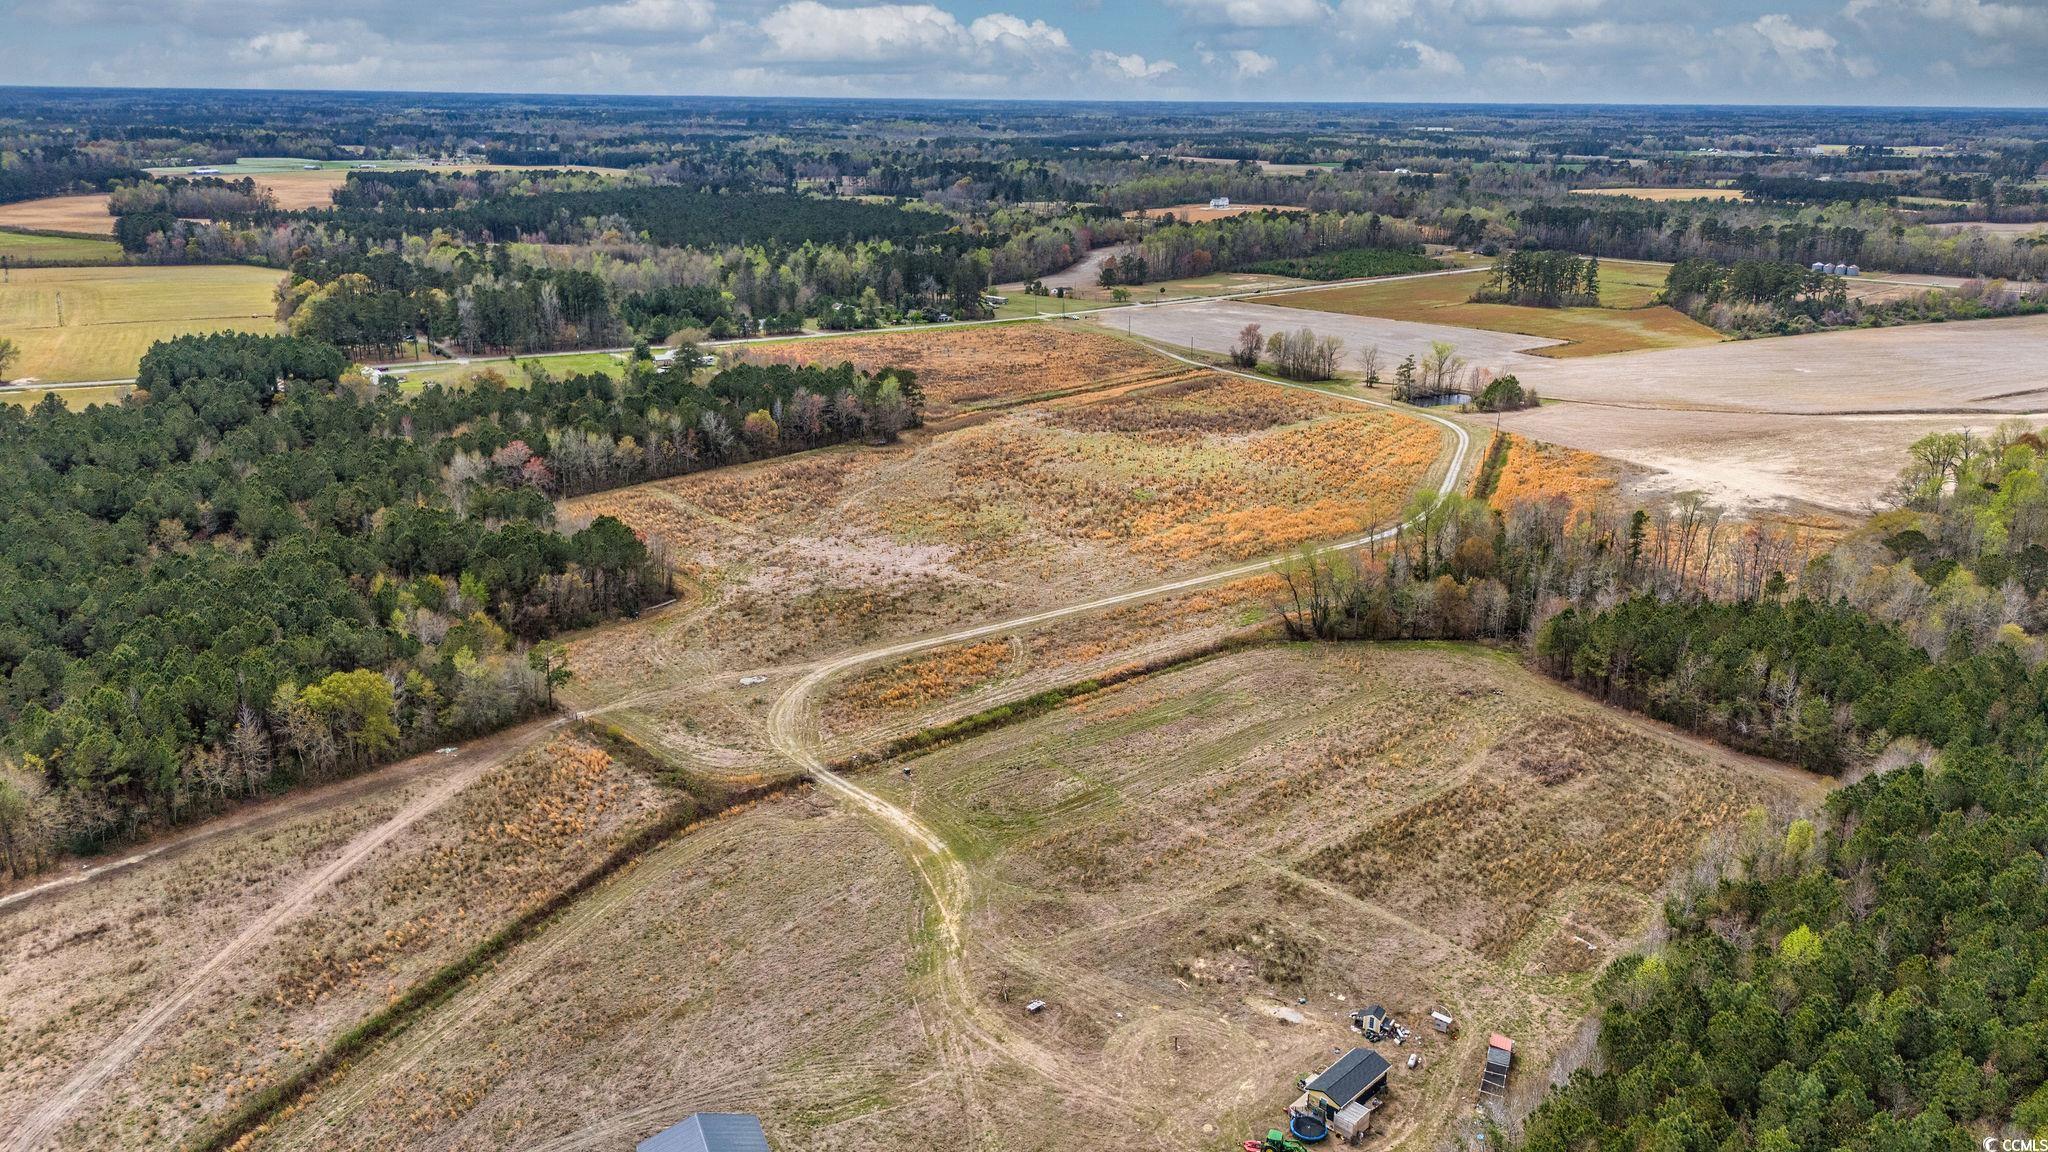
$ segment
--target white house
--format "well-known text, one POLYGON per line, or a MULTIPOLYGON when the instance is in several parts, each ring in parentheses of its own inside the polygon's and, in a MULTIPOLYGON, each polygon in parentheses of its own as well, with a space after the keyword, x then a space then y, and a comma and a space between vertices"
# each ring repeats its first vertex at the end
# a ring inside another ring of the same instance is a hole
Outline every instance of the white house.
POLYGON ((1230 208, 1231 202, 1228 197, 1215 197, 1209 203, 1209 208, 1213 210, 1218 210, 1230 208))

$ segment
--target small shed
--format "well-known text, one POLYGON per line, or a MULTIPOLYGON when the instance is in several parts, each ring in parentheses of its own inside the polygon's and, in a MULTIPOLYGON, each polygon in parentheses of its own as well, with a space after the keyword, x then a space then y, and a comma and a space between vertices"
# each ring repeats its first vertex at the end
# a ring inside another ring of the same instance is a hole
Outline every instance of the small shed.
POLYGON ((1440 1033, 1452 1034, 1456 1027, 1454 1018, 1441 1010, 1431 1011, 1429 1018, 1434 1029, 1440 1033))
POLYGON ((1494 1033, 1489 1038, 1480 1090, 1481 1097, 1505 1098, 1513 1057, 1513 1041, 1500 1033, 1494 1033))
POLYGON ((691 1115, 680 1123, 638 1143, 636 1152, 771 1152, 759 1120, 752 1114, 700 1112, 691 1115))

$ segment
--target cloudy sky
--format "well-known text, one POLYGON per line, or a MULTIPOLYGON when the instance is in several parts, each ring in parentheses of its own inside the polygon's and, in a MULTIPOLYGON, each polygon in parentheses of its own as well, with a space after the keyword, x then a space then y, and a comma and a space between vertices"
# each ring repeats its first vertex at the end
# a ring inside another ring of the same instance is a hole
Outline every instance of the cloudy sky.
POLYGON ((65 0, 0 0, 0 83, 655 93, 1202 99, 1701 102, 2048 106, 2048 0, 954 0, 879 4, 847 0, 65 0))

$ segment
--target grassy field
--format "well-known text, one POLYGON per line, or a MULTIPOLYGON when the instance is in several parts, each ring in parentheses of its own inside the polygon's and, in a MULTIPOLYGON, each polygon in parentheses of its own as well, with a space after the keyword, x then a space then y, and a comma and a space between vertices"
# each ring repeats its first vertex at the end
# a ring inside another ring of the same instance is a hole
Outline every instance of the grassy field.
POLYGON ((433 383, 455 384, 483 372, 496 372, 511 386, 524 387, 531 381, 526 368, 529 363, 537 364, 556 377, 598 373, 617 376, 623 372, 624 363, 623 354, 593 352, 523 358, 519 361, 493 360, 471 363, 451 362, 418 368, 401 369, 398 373, 405 391, 418 391, 433 383))
POLYGON ((141 357, 153 343, 179 335, 227 330, 266 332, 275 330, 273 292, 281 274, 273 270, 234 266, 45 269, 18 270, 0 290, 0 336, 16 340, 24 354, 13 370, 15 377, 51 382, 117 379, 133 376, 141 357))
POLYGON ((108 195, 100 193, 53 197, 0 205, 0 228, 18 228, 75 233, 92 236, 113 236, 114 220, 107 210, 108 195))
POLYGON ((1440 1006, 1462 1022, 1456 1039, 1423 1028, 1400 1050, 1373 1147, 1429 1150, 1465 1134, 1483 1037, 1497 1029, 1516 1038, 1520 1097, 1542 1090, 1544 1066, 1578 1031, 1594 972, 1641 937, 1664 885, 1753 806, 1803 810, 1821 791, 1813 779, 1676 738, 1578 699, 1496 655, 1449 646, 1259 648, 1152 677, 866 776, 863 784, 914 810, 941 835, 981 895, 963 929, 970 982, 943 988, 931 970, 915 881, 901 857, 848 809, 801 796, 770 802, 703 827, 655 853, 462 990, 427 1021, 353 1067, 254 1143, 255 1149, 525 1147, 559 1150, 621 1148, 699 1108, 758 1112, 780 1147, 869 1152, 962 1143, 1027 1151, 1120 1146, 1222 1150, 1275 1124, 1301 1076, 1357 1040, 1344 1023, 1351 1009, 1381 1002, 1412 1027, 1440 1006))
POLYGON ((71 411, 79 411, 96 404, 114 404, 133 390, 130 385, 109 385, 51 389, 35 387, 16 387, 0 388, 0 402, 28 406, 41 402, 44 397, 54 391, 71 411))
POLYGON ((1671 308, 1649 304, 1662 286, 1668 267, 1659 264, 1603 260, 1601 267, 1601 307, 1552 309, 1469 302, 1479 280, 1471 277, 1434 277, 1359 285, 1273 297, 1263 302, 1284 307, 1523 334, 1566 341, 1562 345, 1535 350, 1532 354, 1557 357, 1594 356, 1626 351, 1685 347, 1719 342, 1721 335, 1671 308))
POLYGON ((18 267, 32 264, 43 265, 84 265, 118 263, 122 258, 121 248, 112 241, 70 236, 41 235, 0 230, 0 257, 18 267))

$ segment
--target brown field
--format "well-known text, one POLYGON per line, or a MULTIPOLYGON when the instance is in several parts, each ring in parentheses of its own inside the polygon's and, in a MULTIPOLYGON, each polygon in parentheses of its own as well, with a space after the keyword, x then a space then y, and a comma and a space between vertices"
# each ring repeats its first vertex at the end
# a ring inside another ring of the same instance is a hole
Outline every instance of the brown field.
POLYGON ((1644 262, 1603 261, 1601 265, 1601 307, 1552 309, 1469 302, 1480 279, 1468 276, 1417 277, 1273 297, 1268 303, 1289 308, 1527 335, 1561 342, 1555 345, 1526 349, 1534 355, 1555 358, 1595 357, 1620 352, 1693 346, 1720 342, 1721 334, 1670 308, 1649 303, 1662 288, 1669 266, 1644 262))
POLYGON ((108 196, 104 194, 86 194, 47 198, 0 205, 0 228, 66 232, 98 236, 112 236, 114 231, 114 218, 107 211, 108 196))
POLYGON ((1511 435, 1504 462, 1490 500, 1498 508, 1507 509, 1521 503, 1563 498, 1578 510, 1611 496, 1617 483, 1615 462, 1591 453, 1511 435))
POLYGON ((654 853, 459 992, 426 1021, 359 1062, 252 1144, 257 1149, 616 1149, 702 1108, 757 1111, 780 1147, 859 1152, 965 1143, 1038 1152, 1084 1145, 1219 1149, 1265 1131, 1293 1094, 1292 1080, 1348 1042, 1347 1012, 1380 1001, 1413 1026, 1441 1005, 1464 1024, 1456 1041, 1417 1029, 1423 1069, 1396 1067, 1375 1147, 1436 1148, 1467 1114, 1481 1039, 1496 1028, 1517 1038, 1523 1097, 1542 1089, 1544 1064, 1576 1033, 1595 970, 1638 938, 1664 885, 1750 806, 1803 810, 1821 791, 1812 778, 1722 752, 1601 709, 1476 649, 1392 647, 1261 648, 1133 683, 1057 711, 867 776, 866 783, 936 827, 980 894, 964 927, 965 984, 942 983, 932 969, 916 879, 891 843, 847 809, 801 795, 767 803, 693 832, 654 853))
POLYGON ((1088 328, 1032 322, 963 328, 857 335, 746 346, 744 358, 752 361, 803 364, 851 363, 863 371, 892 367, 914 370, 926 395, 928 419, 939 420, 968 411, 1006 407, 1026 401, 1163 380, 1185 372, 1185 367, 1165 360, 1141 346, 1088 328))
POLYGON ((1572 194, 1631 198, 1661 202, 1704 200, 1721 201, 1738 201, 1746 199, 1746 193, 1739 189, 1714 187, 1677 188, 1665 187, 1628 187, 1571 189, 1572 194))
POLYGON ((86 1086, 56 1145, 65 1148, 167 1147, 304 1063, 335 1036, 425 974, 457 957, 518 913, 546 899, 669 804, 690 801, 573 737, 559 736, 516 757, 441 758, 402 786, 219 836, 205 846, 0 913, 0 1039, 0 1131, 21 1125, 63 1086, 76 1085, 93 1052, 125 1053, 101 1083, 86 1086), (168 1004, 177 1009, 154 1020, 145 1010, 168 1004))
POLYGON ((1306 212, 1304 207, 1272 204, 1244 204, 1234 203, 1225 208, 1211 208, 1206 201, 1124 213, 1125 219, 1135 219, 1142 215, 1153 219, 1170 214, 1183 221, 1194 222, 1215 220, 1264 211, 1291 212, 1306 212))

